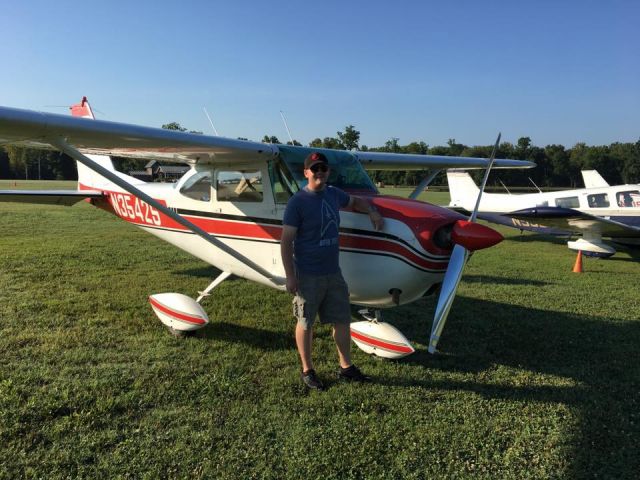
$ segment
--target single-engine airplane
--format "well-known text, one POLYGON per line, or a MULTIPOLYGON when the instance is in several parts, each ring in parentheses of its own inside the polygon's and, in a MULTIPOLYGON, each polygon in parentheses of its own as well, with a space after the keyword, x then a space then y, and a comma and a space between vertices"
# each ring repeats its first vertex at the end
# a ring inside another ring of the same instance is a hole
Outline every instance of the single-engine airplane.
MULTIPOLYGON (((86 97, 71 107, 72 117, 0 106, 0 143, 54 149, 64 152, 78 162, 78 190, 66 191, 0 191, 0 200, 70 205, 83 199, 215 266, 222 273, 195 299, 175 292, 149 296, 152 308, 164 324, 175 331, 191 331, 205 326, 209 320, 200 303, 213 289, 232 274, 284 291, 284 271, 279 253, 283 211, 290 196, 305 185, 303 159, 315 149, 246 141, 96 120, 86 97), (115 170, 110 155, 186 163, 191 169, 176 183, 146 183, 115 170)), ((493 162, 497 168, 527 168, 534 165, 529 162, 473 158, 330 150, 322 150, 332 167, 329 183, 371 201, 386 220, 384 230, 375 232, 367 215, 348 210, 340 211, 340 266, 350 289, 350 302, 371 309, 364 313, 365 321, 352 323, 352 338, 361 349, 386 358, 399 358, 415 350, 396 328, 382 321, 381 309, 410 303, 441 288, 428 349, 434 353, 470 251, 487 248, 503 240, 501 235, 492 229, 448 209, 418 201, 379 194, 363 167, 374 169, 487 168, 485 178, 493 162)))
MULTIPOLYGON (((610 186, 595 169, 581 172, 587 188, 581 189, 525 194, 507 194, 484 193, 479 208, 478 218, 523 230, 556 235, 582 235, 579 239, 567 243, 569 248, 576 251, 582 251, 585 255, 606 258, 616 254, 615 248, 602 241, 603 237, 610 238, 613 242, 632 247, 640 246, 640 185, 624 185, 610 186)), ((450 207, 472 211, 480 189, 466 171, 448 170, 447 175, 451 199, 450 207)))

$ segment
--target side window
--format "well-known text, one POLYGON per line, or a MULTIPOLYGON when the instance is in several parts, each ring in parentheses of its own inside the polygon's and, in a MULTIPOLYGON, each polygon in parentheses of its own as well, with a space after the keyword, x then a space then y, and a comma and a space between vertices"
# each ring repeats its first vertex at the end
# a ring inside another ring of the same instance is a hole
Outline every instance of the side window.
POLYGON ((217 174, 216 193, 218 201, 245 202, 263 202, 263 192, 262 175, 260 171, 241 171, 219 170, 217 174))
POLYGON ((577 196, 573 197, 569 197, 559 198, 555 199, 555 202, 556 206, 566 208, 579 208, 579 200, 577 196))
POLYGON ((294 192, 298 190, 297 184, 290 175, 282 161, 273 161, 269 163, 269 174, 271 179, 272 189, 274 193, 274 199, 276 204, 286 204, 294 192))
POLYGON ((180 193, 190 198, 201 201, 209 201, 211 197, 211 173, 207 171, 197 173, 190 177, 180 189, 180 193))
POLYGON ((587 196, 588 204, 590 208, 605 208, 610 206, 610 202, 606 193, 601 194, 593 194, 587 196))
POLYGON ((618 206, 623 208, 632 207, 640 207, 640 191, 636 190, 626 191, 616 193, 616 198, 618 206))

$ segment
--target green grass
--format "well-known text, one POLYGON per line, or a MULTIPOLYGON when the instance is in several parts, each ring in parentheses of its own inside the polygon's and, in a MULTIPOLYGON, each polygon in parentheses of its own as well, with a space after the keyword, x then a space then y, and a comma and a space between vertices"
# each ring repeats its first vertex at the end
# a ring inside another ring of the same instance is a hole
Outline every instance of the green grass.
POLYGON ((314 346, 317 370, 331 387, 321 394, 304 392, 299 380, 289 295, 242 280, 225 281, 204 304, 213 323, 194 338, 172 338, 148 307, 147 295, 171 290, 195 296, 217 273, 213 268, 85 203, 70 208, 1 204, 0 213, 0 478, 512 478, 636 478, 640 468, 640 399, 638 264, 624 251, 608 261, 585 260, 585 274, 571 273, 575 256, 561 243, 502 229, 507 238, 497 247, 475 254, 469 262, 440 345, 442 353, 435 357, 425 353, 435 302, 433 297, 386 312, 386 319, 410 337, 418 352, 402 361, 381 361, 354 349, 355 362, 376 380, 370 385, 339 384, 332 380, 337 358, 328 327, 317 328, 314 346))

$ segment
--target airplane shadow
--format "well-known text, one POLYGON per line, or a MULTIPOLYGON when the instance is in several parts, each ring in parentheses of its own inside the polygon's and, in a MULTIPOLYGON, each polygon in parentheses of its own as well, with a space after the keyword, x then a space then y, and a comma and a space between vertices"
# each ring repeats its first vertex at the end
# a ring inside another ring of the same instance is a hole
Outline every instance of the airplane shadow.
POLYGON ((207 327, 198 332, 199 337, 218 340, 230 343, 241 343, 245 345, 267 351, 274 351, 291 349, 295 347, 292 333, 284 334, 284 333, 249 327, 227 322, 212 321, 207 327))
MULTIPOLYGON (((439 381, 426 379, 417 382, 394 378, 376 378, 375 382, 394 387, 421 387, 425 389, 460 390, 473 392, 491 399, 510 399, 526 402, 560 403, 580 412, 580 423, 573 444, 581 446, 573 453, 573 472, 568 472, 569 479, 584 472, 593 472, 594 477, 621 478, 619 472, 640 471, 640 420, 638 394, 640 383, 640 365, 638 351, 640 343, 640 323, 623 322, 618 319, 552 312, 487 301, 458 297, 439 347, 443 353, 431 356, 423 346, 403 362, 448 372, 479 373, 501 366, 569 379, 572 386, 539 385, 503 386, 481 382, 439 381)), ((385 317, 407 336, 423 345, 428 345, 430 322, 423 321, 433 312, 433 306, 423 305, 420 315, 422 320, 415 320, 419 313, 401 306, 398 313, 385 317)))
POLYGON ((525 233, 518 235, 519 234, 505 235, 505 241, 513 241, 522 243, 541 242, 552 243, 565 246, 570 237, 562 235, 537 234, 525 233))
POLYGON ((221 272, 221 271, 211 266, 204 266, 206 267, 177 270, 174 271, 175 274, 190 276, 201 278, 209 278, 212 280, 216 278, 221 272))

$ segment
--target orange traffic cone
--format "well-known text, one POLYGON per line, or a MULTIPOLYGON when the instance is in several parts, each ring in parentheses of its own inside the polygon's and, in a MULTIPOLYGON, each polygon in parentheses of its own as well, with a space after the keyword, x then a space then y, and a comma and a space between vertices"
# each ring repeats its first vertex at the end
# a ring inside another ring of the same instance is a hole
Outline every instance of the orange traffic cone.
POLYGON ((583 273, 582 256, 582 251, 580 250, 579 249, 578 253, 572 272, 577 273, 583 273))

